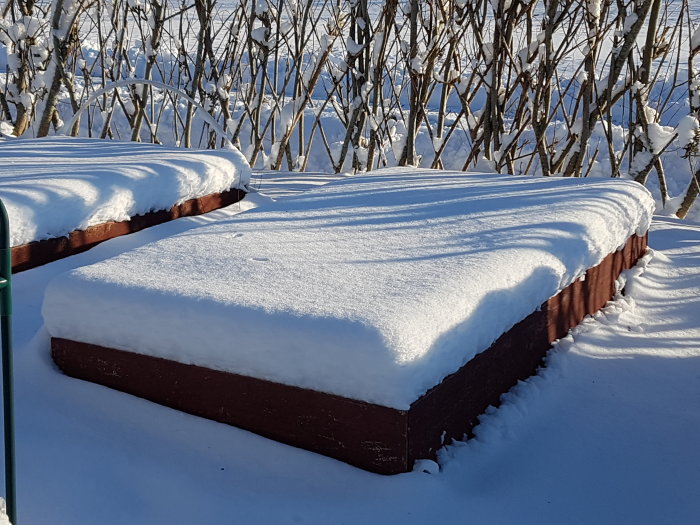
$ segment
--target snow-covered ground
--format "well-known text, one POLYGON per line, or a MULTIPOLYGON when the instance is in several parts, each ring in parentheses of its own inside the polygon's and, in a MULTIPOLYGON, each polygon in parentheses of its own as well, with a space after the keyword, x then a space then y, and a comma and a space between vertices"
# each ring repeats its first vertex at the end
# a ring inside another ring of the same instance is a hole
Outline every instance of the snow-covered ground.
MULTIPOLYGON (((549 367, 505 396, 504 406, 484 416, 473 440, 452 445, 442 452, 440 473, 417 472, 389 477, 371 474, 315 454, 276 443, 244 431, 174 411, 131 396, 63 376, 50 361, 48 334, 42 325, 40 307, 47 282, 61 272, 108 258, 131 248, 230 216, 267 198, 256 193, 247 201, 203 216, 182 219, 101 244, 88 252, 19 274, 14 279, 14 327, 16 373, 19 521, 32 524, 337 523, 568 523, 692 524, 700 513, 700 335, 700 225, 659 217, 652 225, 650 243, 655 253, 644 272, 630 278, 627 295, 579 328, 550 354, 549 367)), ((271 192, 278 196, 318 183, 322 177, 294 174, 307 182, 291 183, 270 178, 271 192)), ((254 178, 264 194, 268 181, 254 178)))

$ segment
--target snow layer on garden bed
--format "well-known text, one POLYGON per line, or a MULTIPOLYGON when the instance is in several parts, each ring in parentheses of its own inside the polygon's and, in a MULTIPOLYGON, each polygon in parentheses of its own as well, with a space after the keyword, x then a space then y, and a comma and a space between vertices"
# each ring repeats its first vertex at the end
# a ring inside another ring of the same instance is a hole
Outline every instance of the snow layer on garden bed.
POLYGON ((189 150, 142 143, 63 137, 25 140, 21 139, 0 141, 0 196, 7 209, 11 227, 11 245, 16 246, 34 241, 63 236, 74 230, 81 230, 100 223, 126 220, 133 216, 153 211, 168 209, 187 200, 236 188, 245 188, 250 178, 250 169, 244 157, 236 150, 189 150))
POLYGON ((403 410, 548 299, 623 245, 632 234, 644 234, 649 226, 654 203, 646 189, 632 181, 520 177, 421 170, 392 169, 338 181, 322 188, 238 215, 230 220, 192 230, 58 276, 47 288, 43 309, 46 326, 52 336, 123 349, 330 393, 403 410))

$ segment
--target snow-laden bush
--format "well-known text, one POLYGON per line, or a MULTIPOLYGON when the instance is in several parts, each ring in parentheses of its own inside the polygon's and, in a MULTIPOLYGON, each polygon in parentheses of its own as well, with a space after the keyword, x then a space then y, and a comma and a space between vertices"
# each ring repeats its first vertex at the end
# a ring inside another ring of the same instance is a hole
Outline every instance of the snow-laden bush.
POLYGON ((95 92, 102 91, 70 133, 213 148, 223 140, 196 111, 207 111, 254 165, 275 169, 368 170, 387 165, 411 165, 547 175, 632 177, 653 187, 662 202, 686 214, 698 192, 698 118, 700 114, 700 7, 683 0, 522 0, 183 0, 16 0, 5 3, 0 14, 0 121, 16 135, 45 135, 61 129, 95 92), (169 85, 169 91, 138 83, 139 78, 169 85), (681 176, 667 179, 667 170, 681 176))

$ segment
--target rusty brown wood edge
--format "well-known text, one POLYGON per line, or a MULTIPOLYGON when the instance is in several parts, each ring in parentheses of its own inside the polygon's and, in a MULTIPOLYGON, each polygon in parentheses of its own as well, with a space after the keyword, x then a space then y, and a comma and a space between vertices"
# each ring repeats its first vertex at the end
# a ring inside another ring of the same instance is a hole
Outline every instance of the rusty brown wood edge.
POLYGON ((615 294, 615 282, 622 271, 631 268, 646 250, 647 237, 632 236, 621 251, 609 255, 598 265, 588 270, 585 279, 576 281, 506 332, 493 344, 414 402, 408 410, 400 410, 240 375, 70 340, 54 338, 51 342, 53 359, 67 375, 101 384, 186 412, 246 429, 275 440, 323 454, 373 472, 391 474, 409 471, 417 459, 435 459, 438 449, 452 440, 467 437, 488 405, 499 405, 501 396, 520 381, 536 373, 553 341, 562 337, 586 316, 599 310, 615 294))
POLYGON ((137 215, 125 221, 103 223, 89 227, 84 230, 74 230, 66 236, 46 239, 12 247, 12 272, 16 273, 40 266, 87 250, 102 242, 117 237, 135 232, 182 217, 200 215, 235 203, 241 200, 246 194, 242 189, 231 189, 226 191, 188 200, 167 210, 154 211, 141 215, 137 215))

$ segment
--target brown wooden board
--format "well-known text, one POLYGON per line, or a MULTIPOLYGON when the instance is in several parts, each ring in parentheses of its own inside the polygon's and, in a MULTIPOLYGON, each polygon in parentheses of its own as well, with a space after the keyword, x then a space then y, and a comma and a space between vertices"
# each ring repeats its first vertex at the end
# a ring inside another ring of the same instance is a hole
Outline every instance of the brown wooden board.
POLYGON ((518 382, 536 373, 553 341, 564 335, 587 315, 599 310, 613 295, 615 281, 622 270, 631 268, 646 249, 647 237, 632 236, 621 251, 608 255, 601 264, 588 270, 585 279, 575 282, 505 333, 493 344, 414 402, 407 412, 324 393, 95 345, 55 338, 51 342, 53 359, 67 375, 98 383, 187 412, 247 429, 276 440, 333 457, 367 470, 384 474, 392 474, 409 471, 417 459, 434 459, 439 448, 453 439, 460 439, 469 434, 486 408, 499 403, 500 396, 518 382))
POLYGON ((409 414, 409 464, 420 458, 434 458, 437 451, 443 444, 470 434, 478 419, 489 405, 497 406, 501 395, 537 371, 554 341, 564 336, 588 315, 595 313, 611 299, 615 292, 615 282, 622 271, 633 267, 646 250, 647 235, 631 237, 620 251, 610 254, 599 264, 586 272, 585 279, 574 282, 504 334, 485 351, 477 355, 459 370, 445 379, 412 404, 409 414))
POLYGON ((241 200, 245 195, 244 190, 232 189, 226 191, 188 200, 167 210, 155 211, 132 217, 128 220, 116 222, 109 222, 91 226, 83 230, 74 230, 66 236, 37 241, 17 246, 11 248, 12 262, 12 271, 16 273, 85 251, 104 241, 120 236, 139 231, 177 218, 202 214, 230 205, 241 200))

